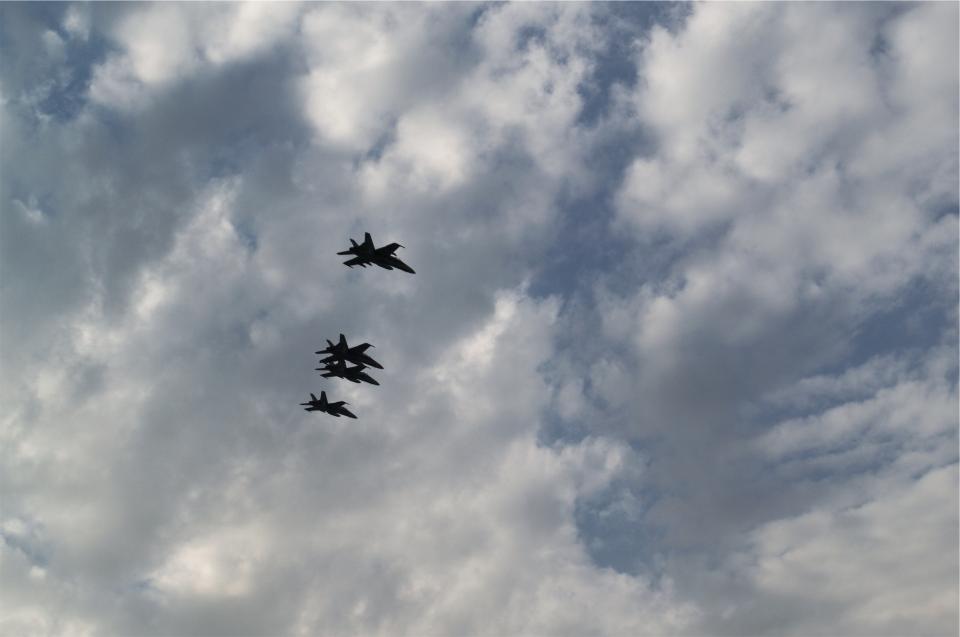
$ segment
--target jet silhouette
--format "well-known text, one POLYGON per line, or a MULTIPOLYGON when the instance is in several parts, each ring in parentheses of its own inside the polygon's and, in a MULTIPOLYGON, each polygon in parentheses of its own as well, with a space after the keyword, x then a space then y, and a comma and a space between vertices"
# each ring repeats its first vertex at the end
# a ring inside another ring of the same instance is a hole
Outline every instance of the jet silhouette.
POLYGON ((324 391, 322 391, 319 401, 313 393, 310 394, 311 400, 305 403, 301 403, 301 406, 305 406, 305 411, 319 411, 327 413, 335 417, 345 416, 356 419, 357 417, 343 406, 349 403, 342 401, 332 402, 328 402, 324 391))
POLYGON ((362 364, 352 367, 347 367, 345 362, 341 361, 329 363, 324 367, 316 368, 317 371, 321 371, 324 378, 337 377, 356 383, 365 382, 375 385, 380 385, 377 381, 364 372, 365 366, 362 364))
POLYGON ((383 369, 382 365, 364 353, 368 348, 373 346, 368 343, 364 343, 353 347, 349 347, 344 335, 341 332, 339 341, 336 345, 327 338, 328 348, 315 352, 317 354, 328 354, 329 356, 319 361, 322 364, 338 361, 349 362, 379 369, 383 369))
POLYGON ((364 267, 374 265, 390 270, 396 268, 414 274, 414 270, 394 255, 396 249, 403 246, 397 243, 392 243, 378 248, 374 246, 370 233, 366 232, 363 244, 358 244, 351 238, 352 247, 345 251, 336 253, 340 255, 354 255, 354 258, 348 260, 343 263, 352 268, 355 264, 364 267))

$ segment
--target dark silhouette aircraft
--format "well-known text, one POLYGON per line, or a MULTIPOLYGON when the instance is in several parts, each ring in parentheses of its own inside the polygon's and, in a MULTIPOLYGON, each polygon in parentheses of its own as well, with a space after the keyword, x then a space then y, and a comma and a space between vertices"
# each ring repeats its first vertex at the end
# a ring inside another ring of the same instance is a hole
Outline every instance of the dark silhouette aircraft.
POLYGON ((390 270, 396 268, 414 274, 414 270, 394 255, 396 249, 403 246, 397 243, 390 243, 377 249, 374 245, 370 233, 366 232, 363 244, 358 244, 351 238, 352 247, 345 251, 336 253, 340 255, 354 255, 354 257, 344 262, 348 267, 374 265, 390 270))
POLYGON ((355 383, 366 382, 375 385, 380 385, 377 381, 364 372, 365 366, 362 364, 351 367, 347 367, 345 362, 341 361, 329 363, 324 367, 316 368, 317 371, 321 371, 324 378, 336 377, 345 379, 355 383))
POLYGON ((319 411, 327 413, 335 417, 345 416, 356 419, 357 417, 343 406, 349 403, 342 401, 332 402, 328 402, 324 391, 322 390, 320 400, 311 392, 311 401, 305 403, 301 403, 301 406, 305 406, 305 411, 319 411))
POLYGON ((339 341, 336 345, 327 338, 328 348, 315 352, 317 354, 328 354, 329 356, 319 361, 322 365, 323 364, 339 361, 349 362, 379 369, 384 369, 380 364, 364 352, 373 345, 365 343, 351 347, 348 346, 345 336, 341 333, 339 341))

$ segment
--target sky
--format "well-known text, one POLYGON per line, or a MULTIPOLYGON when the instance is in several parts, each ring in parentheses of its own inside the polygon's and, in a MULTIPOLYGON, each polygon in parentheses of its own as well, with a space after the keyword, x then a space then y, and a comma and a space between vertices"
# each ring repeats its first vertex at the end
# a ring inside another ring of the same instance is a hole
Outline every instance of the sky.
POLYGON ((0 634, 25 636, 528 635, 957 635, 958 628, 958 3, 907 3, 1 4, 0 24, 0 634), (339 335, 374 345, 379 387, 319 378, 314 352, 339 335), (344 267, 336 254, 366 232, 379 244, 397 242, 416 273, 344 267), (304 412, 298 404, 319 391, 349 403, 357 421, 304 412))

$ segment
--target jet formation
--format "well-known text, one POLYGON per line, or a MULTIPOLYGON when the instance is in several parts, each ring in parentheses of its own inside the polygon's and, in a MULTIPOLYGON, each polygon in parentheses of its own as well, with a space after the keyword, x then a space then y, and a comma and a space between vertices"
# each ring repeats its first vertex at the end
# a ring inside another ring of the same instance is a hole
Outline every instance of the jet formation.
MULTIPOLYGON (((327 338, 327 347, 314 353, 324 356, 318 363, 322 366, 315 369, 325 378, 340 378, 355 383, 368 383, 374 385, 380 384, 364 370, 368 368, 383 369, 382 365, 365 352, 373 346, 367 342, 350 347, 345 336, 341 333, 336 344, 327 338)), ((397 243, 391 243, 376 249, 369 231, 364 236, 364 242, 359 244, 351 238, 352 247, 345 251, 336 253, 342 256, 350 255, 354 256, 343 263, 349 267, 375 265, 388 270, 397 269, 413 274, 414 270, 394 255, 396 249, 403 246, 397 243)), ((311 392, 311 400, 300 404, 308 411, 320 411, 335 417, 346 416, 353 419, 357 417, 343 406, 347 404, 343 401, 331 402, 327 400, 325 391, 322 390, 320 400, 311 392)))

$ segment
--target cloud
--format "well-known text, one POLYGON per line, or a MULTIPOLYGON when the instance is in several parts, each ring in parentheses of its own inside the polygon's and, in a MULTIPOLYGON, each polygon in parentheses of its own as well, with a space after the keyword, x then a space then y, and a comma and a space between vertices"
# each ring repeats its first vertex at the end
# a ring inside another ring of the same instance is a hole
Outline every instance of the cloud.
MULTIPOLYGON (((232 6, 212 6, 190 9, 173 5, 156 5, 124 15, 112 23, 106 35, 120 51, 98 66, 90 82, 89 95, 93 102, 114 108, 127 109, 148 105, 150 92, 161 89, 172 82, 225 65, 240 62, 265 50, 292 35, 300 9, 296 3, 287 3, 268 9, 255 3, 243 3, 232 6)), ((67 14, 64 24, 67 31, 82 36, 78 11, 74 9, 67 14)))
POLYGON ((0 537, 1 627, 16 634, 676 634, 949 632, 956 625, 955 580, 956 478, 956 6, 702 5, 682 11, 520 3, 500 5, 161 5, 4 8, 0 102, 2 332, 0 481, 5 485, 0 537), (376 344, 378 388, 322 381, 314 373, 316 346, 339 333, 376 344), (380 243, 398 241, 416 274, 344 268, 334 253, 366 230, 380 243), (296 404, 321 387, 360 416, 347 422, 301 411, 296 404))
MULTIPOLYGON (((867 147, 877 136, 891 134, 917 115, 913 110, 892 107, 883 95, 898 92, 905 55, 892 43, 883 55, 871 53, 875 38, 887 38, 911 12, 896 15, 856 8, 800 11, 778 6, 724 8, 717 6, 696 11, 678 34, 655 27, 640 59, 640 82, 634 96, 639 113, 659 143, 656 153, 633 160, 616 200, 618 220, 650 250, 660 241, 676 248, 662 275, 650 277, 628 295, 614 293, 603 281, 595 289, 608 335, 632 345, 642 388, 649 381, 651 388, 643 397, 658 405, 657 392, 677 392, 672 409, 690 402, 692 388, 677 385, 701 377, 718 383, 714 389, 700 384, 696 403, 712 408, 759 396, 849 352, 849 334, 881 310, 893 306, 918 279, 954 298, 957 287, 943 274, 954 267, 956 215, 943 213, 957 197, 956 184, 929 179, 915 163, 905 160, 900 177, 866 169, 867 147), (790 153, 792 158, 762 155, 759 164, 774 172, 760 176, 745 159, 774 136, 750 133, 751 127, 762 122, 787 141, 769 152, 790 153), (798 37, 814 21, 830 24, 821 47, 812 53, 798 37), (784 102, 782 108, 768 108, 769 92, 784 102), (851 81, 839 81, 834 72, 850 75, 851 81), (870 121, 871 125, 851 124, 851 119, 870 121)), ((897 159, 916 153, 932 164, 956 165, 956 122, 945 117, 927 124, 945 135, 918 137, 897 159)), ((956 102, 940 91, 910 102, 917 109, 948 113, 956 102)), ((936 19, 922 14, 909 21, 936 19)))
POLYGON ((746 571, 771 604, 789 600, 792 634, 808 634, 826 623, 847 634, 901 634, 905 631, 927 634, 949 634, 956 626, 956 603, 952 593, 958 560, 955 547, 944 554, 945 547, 953 546, 958 520, 954 499, 957 474, 955 465, 932 470, 867 502, 842 509, 820 509, 761 527, 750 538, 755 545, 754 563, 746 571), (814 607, 827 615, 814 620, 803 612, 814 607))
POLYGON ((870 399, 859 402, 849 402, 830 408, 815 416, 780 423, 762 436, 761 446, 765 452, 779 457, 808 452, 821 452, 850 447, 862 437, 899 438, 902 445, 932 436, 948 434, 952 427, 954 394, 949 386, 910 379, 881 389, 870 399))
MULTIPOLYGON (((357 23, 385 29, 357 45, 376 60, 376 46, 413 54, 405 72, 434 93, 366 95, 396 122, 381 130, 357 119, 333 136, 300 81, 326 71, 348 72, 347 59, 331 62, 316 29, 349 19, 333 6, 308 10, 298 22, 310 71, 279 76, 252 105, 211 114, 208 104, 228 105, 245 81, 288 59, 271 48, 280 32, 245 32, 246 9, 202 10, 145 7, 90 26, 116 47, 93 70, 85 110, 42 135, 40 161, 4 175, 23 190, 12 233, 25 248, 4 250, 5 262, 24 270, 37 263, 29 245, 48 245, 63 263, 33 277, 31 286, 49 284, 47 307, 31 307, 28 288, 4 291, 18 311, 4 326, 24 335, 33 315, 47 320, 12 352, 24 363, 18 381, 7 375, 4 392, 13 407, 4 423, 4 481, 12 487, 7 524, 31 533, 5 533, 5 580, 18 590, 16 609, 3 620, 10 631, 147 633, 482 632, 497 612, 500 632, 578 633, 598 627, 592 612, 602 608, 606 632, 682 626, 694 613, 663 587, 596 567, 582 548, 572 516, 577 499, 614 479, 630 454, 620 443, 594 439, 552 450, 537 443, 538 422, 550 393, 536 369, 550 354, 556 301, 530 299, 523 286, 531 271, 515 248, 553 215, 552 199, 582 155, 552 142, 536 118, 550 111, 555 131, 572 126, 578 112, 576 81, 585 63, 553 57, 569 14, 505 7, 483 11, 476 38, 509 38, 531 20, 549 36, 545 44, 528 42, 521 64, 457 62, 512 104, 509 110, 445 83, 419 69, 417 47, 472 36, 459 12, 403 10, 423 23, 409 31, 386 12, 383 24, 357 12, 357 23), (375 342, 392 377, 376 395, 367 388, 330 388, 363 415, 353 428, 308 417, 294 407, 315 386, 309 345, 332 329, 375 342), (378 240, 401 237, 420 276, 399 280, 348 272, 330 256, 360 224, 375 224, 378 240), (44 166, 71 165, 44 194, 36 193, 44 166), (377 155, 355 158, 392 125, 396 130, 377 155), (321 135, 302 146, 291 142, 299 120, 321 135), (487 215, 465 214, 482 198, 487 215), (73 141, 66 156, 55 152, 64 137, 73 141), (298 115, 287 128, 276 123, 290 111, 298 115), (497 181, 504 187, 492 198, 486 185, 497 181), (375 186, 375 175, 400 194, 375 186), (39 609, 58 608, 49 621, 39 609), (433 201, 433 186, 448 198, 433 201)), ((17 146, 27 147, 26 113, 6 111, 17 146)), ((371 62, 371 87, 394 73, 371 62)), ((82 37, 76 12, 64 17, 67 33, 82 37)))
MULTIPOLYGON (((877 624, 846 622, 837 615, 800 622, 800 595, 784 598, 763 613, 741 602, 747 595, 763 595, 765 579, 749 592, 736 583, 758 556, 748 553, 724 584, 710 585, 711 564, 734 552, 743 535, 816 509, 836 494, 890 470, 889 488, 907 490, 914 476, 956 462, 955 364, 945 362, 945 350, 955 351, 957 153, 956 74, 910 89, 913 59, 941 59, 949 67, 956 56, 956 28, 956 8, 926 6, 920 13, 822 6, 809 11, 783 5, 700 6, 679 26, 656 26, 641 40, 636 87, 621 94, 653 145, 636 149, 613 201, 615 230, 632 235, 635 247, 616 261, 619 271, 602 273, 580 292, 583 315, 562 316, 571 346, 554 365, 560 387, 570 388, 585 374, 581 395, 591 408, 570 412, 568 388, 554 407, 573 439, 585 429, 629 439, 650 462, 642 478, 623 485, 643 506, 639 521, 600 522, 585 508, 586 523, 602 533, 603 559, 627 571, 672 573, 710 618, 698 628, 740 634, 787 630, 799 633, 896 632, 914 620, 936 633, 957 620, 931 611, 927 625, 902 606, 877 624), (930 316, 922 334, 911 326, 910 314, 930 316), (931 40, 904 39, 903 32, 930 29, 931 40), (809 32, 822 33, 811 49, 809 32)), ((928 507, 922 518, 942 531, 950 522, 928 507)), ((826 506, 821 513, 831 530, 839 513, 826 506)), ((941 541, 929 556, 956 553, 941 541)))

